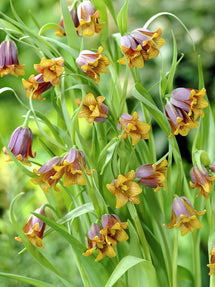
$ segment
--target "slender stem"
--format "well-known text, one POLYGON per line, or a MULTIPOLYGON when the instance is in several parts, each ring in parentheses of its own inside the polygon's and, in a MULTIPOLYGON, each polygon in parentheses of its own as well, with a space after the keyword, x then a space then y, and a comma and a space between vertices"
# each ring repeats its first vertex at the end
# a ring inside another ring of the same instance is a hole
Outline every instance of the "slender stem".
POLYGON ((194 273, 194 287, 201 287, 201 271, 200 254, 200 235, 199 230, 196 230, 193 234, 193 255, 194 273))
POLYGON ((173 282, 172 280, 172 285, 173 287, 177 287, 177 267, 178 251, 178 232, 176 228, 174 230, 174 237, 173 254, 173 263, 172 278, 173 282))
POLYGON ((24 128, 28 128, 28 123, 30 115, 32 111, 30 110, 29 109, 25 117, 25 120, 22 127, 24 128))
POLYGON ((141 224, 137 213, 133 203, 128 202, 128 209, 134 222, 139 235, 140 241, 141 241, 145 256, 145 259, 149 261, 151 261, 151 256, 149 250, 147 241, 141 224))

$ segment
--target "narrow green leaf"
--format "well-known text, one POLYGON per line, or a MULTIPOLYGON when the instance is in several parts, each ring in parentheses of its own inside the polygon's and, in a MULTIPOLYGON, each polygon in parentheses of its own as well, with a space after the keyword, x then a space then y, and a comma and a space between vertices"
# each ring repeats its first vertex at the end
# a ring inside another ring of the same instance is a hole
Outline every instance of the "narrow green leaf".
POLYGON ((63 30, 59 25, 52 23, 48 23, 44 25, 40 28, 39 33, 39 35, 42 36, 42 34, 46 31, 50 29, 59 29, 63 30))
POLYGON ((0 272, 0 277, 8 278, 11 279, 26 283, 37 287, 52 287, 53 285, 54 284, 49 284, 45 282, 31 278, 19 275, 8 273, 6 273, 0 272))
POLYGON ((188 269, 182 266, 178 265, 177 270, 178 280, 179 282, 178 286, 183 287, 191 287, 195 285, 194 282, 192 274, 188 269))
POLYGON ((108 275, 106 270, 102 264, 98 262, 94 262, 95 257, 94 256, 88 257, 84 257, 82 254, 86 249, 79 241, 66 231, 64 227, 50 219, 41 215, 34 213, 35 217, 36 216, 59 233, 70 243, 75 255, 78 265, 79 270, 81 274, 84 284, 84 286, 95 287, 99 287, 104 286, 106 281, 107 281, 108 275))
POLYGON ((128 6, 129 0, 125 0, 124 4, 119 13, 117 17, 117 21, 118 25, 121 35, 125 35, 123 34, 127 32, 127 22, 128 10, 128 6))
POLYGON ((17 100, 25 109, 29 110, 29 106, 28 108, 21 100, 17 94, 13 89, 8 87, 3 87, 5 88, 1 88, 0 91, 0 95, 4 93, 4 92, 8 92, 9 91, 13 92, 13 93, 17 100))
MULTIPOLYGON (((148 284, 149 287, 156 287, 157 285, 157 280, 155 270, 152 264, 148 261, 137 257, 131 256, 127 256, 122 259, 114 270, 106 284, 105 287, 109 287, 113 286, 124 273, 134 266, 138 264, 142 264, 142 268, 143 268, 146 275, 145 278, 147 280, 148 284)), ((144 282, 144 287, 145 285, 145 280, 144 282)))
POLYGON ((113 18, 116 25, 117 25, 117 21, 114 7, 113 6, 112 1, 108 0, 102 0, 106 5, 108 8, 113 18))
POLYGON ((80 40, 81 41, 76 32, 74 24, 68 8, 67 4, 65 0, 60 0, 61 7, 63 16, 64 23, 66 34, 67 39, 69 46, 77 50, 80 50, 81 44, 80 40))
POLYGON ((21 238, 26 248, 29 252, 39 263, 40 264, 45 267, 51 271, 57 276, 58 276, 65 285, 65 286, 69 287, 73 287, 73 286, 70 282, 66 281, 56 268, 50 262, 39 250, 36 246, 35 247, 24 233, 22 229, 19 225, 15 219, 14 212, 14 205, 18 197, 19 197, 25 193, 19 193, 12 201, 10 207, 10 219, 14 227, 21 238))
POLYGON ((173 43, 173 55, 172 66, 168 77, 167 84, 167 88, 169 95, 172 92, 173 88, 173 81, 176 69, 177 61, 177 46, 175 38, 173 33, 172 31, 173 43))

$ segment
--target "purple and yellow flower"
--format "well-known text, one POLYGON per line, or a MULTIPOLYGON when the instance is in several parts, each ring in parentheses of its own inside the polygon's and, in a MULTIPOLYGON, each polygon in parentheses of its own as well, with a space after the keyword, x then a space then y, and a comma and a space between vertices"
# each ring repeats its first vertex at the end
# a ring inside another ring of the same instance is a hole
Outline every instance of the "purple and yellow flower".
POLYGON ((96 82, 94 83, 99 83, 100 79, 100 73, 108 73, 108 71, 106 67, 109 66, 110 62, 109 58, 102 55, 103 48, 100 46, 97 53, 93 52, 89 50, 82 50, 79 56, 76 60, 76 62, 80 69, 88 76, 96 82))
POLYGON ((61 162, 61 157, 54 157, 43 165, 42 167, 37 170, 35 169, 32 171, 36 174, 40 176, 39 177, 35 179, 31 179, 31 180, 34 184, 38 184, 42 183, 41 187, 45 193, 49 194, 48 188, 49 189, 51 189, 54 185, 55 190, 57 191, 61 190, 56 187, 56 184, 60 181, 60 177, 58 178, 53 179, 53 177, 57 172, 54 168, 53 166, 59 166, 61 162))
POLYGON ((215 162, 213 162, 209 167, 212 172, 215 172, 215 162))
POLYGON ((134 67, 137 67, 142 68, 144 65, 144 61, 145 61, 158 56, 159 54, 159 48, 161 48, 165 42, 166 41, 158 36, 162 36, 162 31, 160 28, 156 31, 154 32, 150 32, 149 30, 142 28, 138 28, 130 33, 130 35, 123 36, 121 39, 121 49, 125 56, 117 61, 121 64, 126 64, 126 58, 130 69, 134 67))
POLYGON ((210 252, 211 257, 211 261, 210 259, 211 263, 206 265, 208 266, 207 267, 211 268, 210 269, 209 275, 213 275, 215 272, 215 243, 214 243, 210 252))
MULTIPOLYGON (((96 99, 92 93, 90 93, 86 95, 84 99, 83 104, 79 113, 78 117, 81 118, 87 118, 88 123, 91 125, 92 125, 94 121, 102 123, 102 122, 106 121, 107 118, 109 113, 109 109, 108 108, 103 102, 105 99, 106 98, 102 96, 98 96, 96 99)), ((76 99, 75 101, 78 106, 80 106, 82 102, 82 99, 76 99)))
MULTIPOLYGON (((24 164, 31 165, 29 161, 28 162, 28 157, 34 158, 36 156, 36 152, 32 153, 32 145, 33 137, 32 132, 30 128, 25 128, 21 126, 20 126, 12 133, 8 146, 8 148, 13 154, 16 158, 18 160, 24 163, 24 164)), ((12 160, 5 147, 3 150, 6 155, 6 161, 10 161, 12 160)))
POLYGON ((97 249, 98 253, 98 254, 95 261, 99 261, 105 257, 105 256, 110 257, 115 257, 116 255, 114 249, 116 246, 118 242, 120 242, 128 240, 128 236, 126 232, 123 230, 128 228, 128 223, 126 222, 121 222, 119 218, 119 217, 114 214, 107 214, 103 215, 101 220, 102 222, 102 226, 99 225, 94 223, 91 226, 88 232, 88 250, 82 255, 87 256, 91 256, 97 249))
POLYGON ((88 257, 92 255, 96 249, 97 251, 98 249, 98 254, 95 260, 95 261, 99 261, 103 259, 106 256, 110 258, 116 256, 116 254, 114 250, 115 245, 116 247, 116 243, 114 240, 107 242, 104 235, 100 233, 101 228, 102 227, 97 224, 93 223, 90 228, 88 232, 88 249, 87 251, 83 253, 83 255, 88 257))
POLYGON ((18 59, 18 53, 16 45, 12 40, 6 40, 8 41, 3 41, 0 46, 0 76, 2 77, 5 75, 11 74, 17 77, 17 76, 24 75, 25 73, 23 69, 24 69, 25 65, 20 65, 18 59))
MULTIPOLYGON (((25 234, 31 242, 34 246, 35 245, 40 248, 44 248, 42 241, 43 236, 45 228, 45 223, 35 216, 33 215, 31 215, 28 220, 23 230, 25 234)), ((41 215, 45 216, 45 212, 43 208, 40 208, 34 211, 34 212, 41 215)), ((16 240, 22 242, 21 238, 19 237, 15 237, 16 240)))
POLYGON ((85 1, 81 3, 80 3, 77 9, 77 17, 79 24, 77 28, 76 26, 76 31, 82 30, 82 35, 85 36, 91 36, 95 34, 93 33, 101 33, 102 31, 102 27, 106 24, 104 23, 99 24, 98 20, 100 19, 100 12, 96 10, 92 3, 89 1, 85 1))
POLYGON ((141 187, 135 182, 134 183, 135 173, 133 170, 131 171, 125 175, 119 175, 115 180, 110 183, 112 184, 107 184, 106 186, 109 191, 116 196, 116 208, 119 208, 123 206, 128 202, 132 202, 135 204, 139 204, 140 202, 138 196, 142 191, 141 187))
POLYGON ((128 223, 126 222, 121 222, 121 221, 117 215, 113 214, 106 214, 101 217, 102 224, 102 228, 100 231, 101 234, 105 236, 105 239, 108 244, 116 246, 117 243, 120 242, 128 240, 128 235, 124 230, 124 229, 128 229, 128 223), (113 243, 114 241, 114 245, 113 243))
POLYGON ((43 78, 43 74, 41 73, 37 75, 31 75, 28 80, 22 79, 22 82, 24 87, 26 91, 26 94, 28 98, 32 97, 32 100, 36 99, 40 101, 45 100, 45 98, 43 98, 42 99, 41 94, 46 91, 52 87, 52 84, 49 82, 45 82, 43 78))
POLYGON ((205 214, 206 210, 200 212, 195 209, 194 208, 190 202, 186 197, 177 197, 173 200, 172 207, 172 214, 170 222, 168 226, 164 225, 166 228, 170 229, 174 227, 178 228, 179 226, 181 229, 181 236, 185 236, 188 232, 192 232, 196 229, 199 229, 203 227, 202 223, 197 219, 196 215, 201 216, 205 214), (178 221, 178 223, 175 222, 178 221))
POLYGON ((171 103, 169 102, 168 101, 165 107, 165 113, 168 119, 168 121, 172 129, 172 133, 169 137, 180 134, 180 135, 185 136, 188 134, 191 129, 194 129, 198 127, 198 122, 193 119, 191 115, 190 117, 187 112, 182 109, 177 107, 171 103))
POLYGON ((206 91, 204 88, 200 90, 187 88, 177 88, 171 92, 171 102, 174 106, 183 110, 188 114, 188 116, 194 115, 194 120, 196 120, 199 116, 203 117, 204 115, 203 108, 207 107, 208 103, 204 98, 206 91))
POLYGON ((155 192, 159 191, 160 187, 163 187, 165 191, 166 187, 166 183, 165 181, 167 174, 167 165, 168 163, 166 159, 165 159, 158 164, 145 164, 140 166, 136 169, 135 178, 139 178, 140 179, 138 182, 138 183, 148 187, 155 188, 155 192))
POLYGON ((210 192, 213 186, 212 181, 215 181, 215 176, 210 176, 206 168, 202 165, 202 171, 199 169, 197 165, 190 170, 190 174, 192 181, 191 183, 190 181, 190 186, 193 190, 196 187, 199 191, 199 195, 198 193, 197 197, 202 195, 207 199, 209 198, 210 192))
MULTIPOLYGON (((63 29, 56 29, 55 35, 59 37, 63 37, 66 36, 65 30, 63 16, 60 21, 59 26, 63 29)), ((77 16, 77 9, 71 8, 73 9, 68 9, 70 10, 70 14, 74 24, 74 25, 76 29, 79 25, 80 24, 77 16)), ((79 33, 77 30, 77 35, 79 35, 79 33)))
POLYGON ((141 139, 148 139, 149 137, 148 132, 150 128, 150 126, 146 123, 142 122, 138 120, 139 117, 137 113, 135 111, 132 117, 129 113, 123 113, 121 116, 119 120, 119 122, 121 125, 123 130, 123 134, 120 136, 122 139, 126 139, 128 137, 128 133, 129 134, 132 140, 132 145, 136 145, 139 141, 141 139))
POLYGON ((40 64, 34 64, 34 68, 40 75, 42 72, 43 76, 43 80, 46 82, 50 82, 52 85, 56 86, 60 84, 60 79, 61 75, 64 71, 64 59, 61 57, 57 58, 49 59, 42 58, 40 64))
POLYGON ((83 168, 88 175, 91 175, 91 171, 86 169, 86 161, 85 156, 83 152, 74 148, 72 148, 64 157, 60 165, 55 165, 53 166, 56 173, 52 177, 53 180, 59 180, 59 178, 61 178, 63 174, 65 174, 64 179, 64 186, 74 185, 72 184, 86 185, 86 181, 82 169, 83 168))

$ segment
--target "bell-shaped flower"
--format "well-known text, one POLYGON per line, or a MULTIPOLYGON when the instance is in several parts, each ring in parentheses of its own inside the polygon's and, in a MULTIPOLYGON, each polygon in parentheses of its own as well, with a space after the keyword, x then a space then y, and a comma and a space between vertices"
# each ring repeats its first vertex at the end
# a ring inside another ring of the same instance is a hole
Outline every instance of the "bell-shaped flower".
POLYGON ((12 40, 6 40, 8 41, 3 41, 0 46, 0 76, 3 77, 4 75, 11 74, 17 77, 17 76, 24 75, 25 73, 23 69, 24 69, 25 65, 19 65, 18 57, 18 53, 16 45, 12 40))
POLYGON ((190 181, 190 186, 193 190, 195 187, 199 190, 199 194, 197 196, 203 195, 206 199, 208 199, 210 194, 210 192, 213 186, 212 181, 215 181, 215 176, 210 176, 206 168, 202 165, 202 170, 199 169, 197 165, 190 170, 190 174, 192 181, 191 183, 190 181))
POLYGON ((171 136, 181 134, 179 135, 186 136, 192 128, 193 129, 194 129, 198 127, 198 122, 193 119, 191 115, 190 117, 186 111, 182 109, 177 107, 171 103, 169 102, 168 101, 165 107, 165 113, 168 119, 168 121, 172 129, 172 135, 171 133, 170 138, 171 136))
POLYGON ((148 30, 144 28, 138 28, 131 32, 131 35, 136 42, 141 45, 142 49, 145 53, 142 54, 144 60, 148 60, 152 58, 157 57, 159 54, 159 50, 163 45, 165 42, 166 41, 162 38, 159 37, 162 35, 162 31, 161 28, 158 28, 155 32, 151 32, 148 30))
MULTIPOLYGON (((23 230, 25 234, 31 242, 33 244, 40 248, 44 248, 42 241, 45 228, 45 223, 38 218, 34 215, 31 215, 28 220, 23 230)), ((43 208, 40 208, 38 209, 33 212, 44 216, 45 216, 45 212, 43 208)), ((15 237, 16 240, 22 242, 21 238, 19 237, 15 237)))
MULTIPOLYGON (((64 23, 63 16, 60 21, 59 26, 63 29, 57 28, 59 29, 56 29, 55 35, 59 37, 63 37, 66 36, 64 23)), ((70 10, 70 14, 74 24, 74 25, 76 29, 79 25, 80 24, 77 16, 77 9, 71 8, 72 9, 68 9, 70 10)), ((77 35, 79 35, 79 33, 77 30, 77 35)))
POLYGON ((108 73, 108 71, 106 67, 109 66, 110 62, 109 58, 102 55, 103 48, 100 46, 97 53, 93 52, 89 50, 82 50, 79 56, 76 60, 76 62, 80 69, 88 76, 96 82, 94 83, 99 83, 100 79, 100 73, 108 73))
POLYGON ((52 159, 47 162, 40 168, 37 170, 35 169, 32 171, 40 177, 33 179, 30 180, 35 184, 39 184, 42 183, 41 187, 45 193, 49 194, 48 188, 49 189, 51 189, 54 185, 55 190, 57 191, 61 190, 57 188, 56 185, 59 181, 61 177, 60 177, 53 179, 53 177, 57 172, 54 168, 53 166, 59 166, 61 161, 61 157, 53 157, 52 159))
MULTIPOLYGON (((126 139, 128 137, 128 133, 129 134, 132 140, 132 145, 136 145, 139 141, 141 139, 148 139, 149 137, 148 132, 150 128, 150 126, 146 123, 142 122, 138 120, 139 117, 137 113, 135 111, 132 117, 129 113, 123 113, 120 118, 119 121, 119 122, 121 125, 123 130, 123 134, 121 136, 122 139, 126 139)), ((118 124, 118 128, 120 127, 118 124)))
POLYGON ((106 24, 104 23, 99 24, 98 20, 100 19, 100 12, 96 10, 92 3, 89 1, 84 1, 78 5, 77 12, 77 16, 79 24, 79 25, 76 29, 76 31, 82 30, 82 35, 85 36, 91 36, 95 34, 93 33, 101 33, 102 31, 102 27, 106 24))
POLYGON ((112 184, 107 184, 106 186, 109 191, 116 196, 116 208, 119 208, 123 206, 128 202, 132 202, 135 204, 139 204, 140 202, 138 196, 142 191, 141 187, 135 182, 134 183, 135 173, 133 170, 131 171, 125 175, 119 175, 115 180, 110 183, 112 184))
MULTIPOLYGON (((102 96, 98 96, 96 99, 92 93, 90 93, 86 95, 84 99, 83 104, 79 113, 78 117, 81 118, 87 118, 88 123, 91 125, 92 125, 94 121, 102 123, 102 122, 106 121, 107 118, 109 113, 109 109, 108 108, 103 102, 105 99, 106 98, 102 96)), ((82 101, 82 99, 76 99, 75 101, 78 106, 80 106, 82 101)))
POLYGON ((168 163, 166 159, 165 159, 158 164, 145 164, 140 166, 136 169, 135 178, 139 178, 140 179, 138 182, 138 183, 148 187, 155 188, 155 192, 159 191, 160 187, 166 188, 166 184, 165 180, 167 175, 167 165, 168 163))
POLYGON ((121 64, 126 65, 126 60, 127 58, 129 69, 130 69, 134 67, 142 68, 144 65, 144 56, 143 56, 145 52, 143 51, 142 46, 135 41, 130 35, 126 35, 121 38, 121 49, 123 53, 125 56, 117 61, 117 62, 121 64))
POLYGON ((196 120, 199 116, 203 117, 204 115, 203 108, 207 107, 208 103, 204 98, 206 91, 204 88, 199 91, 199 90, 187 88, 177 88, 171 92, 171 102, 174 106, 183 110, 188 114, 188 116, 194 115, 194 120, 196 120))
MULTIPOLYGON (((12 133, 8 146, 8 147, 13 154, 18 160, 23 162, 24 164, 31 165, 28 160, 28 157, 34 158, 36 156, 36 152, 32 153, 32 145, 33 137, 32 132, 30 128, 25 128, 21 126, 20 126, 12 133)), ((11 161, 11 158, 6 149, 5 147, 3 150, 6 155, 6 161, 11 161)))
POLYGON ((179 226, 181 229, 181 236, 185 236, 188 232, 192 232, 196 229, 200 229, 203 226, 201 222, 197 219, 196 215, 201 216, 205 214, 206 210, 200 212, 195 209, 194 208, 190 202, 186 197, 177 197, 173 200, 172 207, 172 214, 170 222, 168 226, 164 226, 169 229, 170 229, 174 227, 178 228, 179 226), (178 221, 178 223, 175 222, 178 221))
POLYGON ((104 235, 100 233, 101 228, 102 227, 97 224, 93 223, 90 228, 88 232, 88 249, 83 255, 88 257, 92 255, 96 249, 97 251, 98 249, 98 254, 95 260, 95 261, 99 261, 105 257, 106 256, 111 258, 116 256, 116 254, 114 250, 114 248, 116 245, 116 244, 115 240, 112 240, 112 241, 108 243, 106 240, 104 235))
POLYGON ((210 252, 211 257, 211 261, 210 259, 211 263, 206 265, 208 266, 207 267, 211 268, 210 269, 209 275, 213 275, 215 272, 215 243, 214 243, 210 252))
POLYGON ((119 218, 119 217, 114 214, 106 214, 101 217, 102 224, 102 228, 100 231, 101 234, 105 236, 106 242, 108 242, 108 244, 116 246, 117 243, 120 242, 128 240, 129 237, 128 236, 124 229, 128 229, 128 223, 126 222, 121 222, 119 218), (113 243, 114 241, 114 245, 113 243))
POLYGON ((74 148, 72 148, 64 157, 62 160, 61 164, 59 166, 55 165, 54 166, 55 171, 56 169, 56 173, 52 178, 53 180, 58 179, 62 177, 63 173, 65 173, 64 180, 64 186, 74 185, 72 184, 86 185, 86 181, 82 169, 84 169, 87 174, 91 176, 91 171, 86 169, 86 161, 85 156, 83 152, 74 148))
POLYGON ((26 91, 26 94, 28 98, 32 97, 32 100, 36 99, 40 101, 44 100, 46 99, 41 97, 42 93, 46 91, 52 87, 52 84, 49 82, 45 82, 43 78, 43 74, 41 73, 37 75, 31 75, 28 80, 22 79, 22 82, 24 87, 26 91))
POLYGON ((57 58, 49 59, 42 58, 40 64, 34 64, 34 68, 39 74, 42 73, 43 75, 43 79, 45 82, 49 82, 53 85, 56 86, 60 84, 60 79, 61 75, 64 71, 64 59, 61 57, 57 58))

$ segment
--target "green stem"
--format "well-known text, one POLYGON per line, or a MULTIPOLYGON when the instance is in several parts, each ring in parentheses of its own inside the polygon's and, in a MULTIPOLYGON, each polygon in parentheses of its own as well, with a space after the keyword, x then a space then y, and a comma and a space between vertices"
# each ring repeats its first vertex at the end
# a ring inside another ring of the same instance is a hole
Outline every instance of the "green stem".
POLYGON ((25 120, 22 126, 24 128, 28 128, 28 124, 30 115, 31 114, 31 110, 29 110, 26 115, 25 118, 25 120))
POLYGON ((140 240, 141 241, 145 256, 145 259, 149 261, 151 261, 151 256, 149 250, 147 241, 141 224, 137 213, 136 208, 135 208, 133 203, 128 202, 127 206, 131 216, 135 224, 135 226, 138 232, 140 240))
POLYGON ((194 287, 201 287, 201 271, 200 254, 200 234, 199 230, 196 230, 193 234, 193 255, 194 273, 194 287))
POLYGON ((173 287, 177 287, 177 267, 178 251, 178 232, 176 228, 174 230, 174 237, 173 254, 173 264, 172 279, 173 281, 172 280, 172 285, 173 287))

